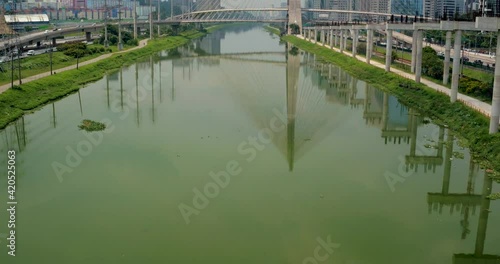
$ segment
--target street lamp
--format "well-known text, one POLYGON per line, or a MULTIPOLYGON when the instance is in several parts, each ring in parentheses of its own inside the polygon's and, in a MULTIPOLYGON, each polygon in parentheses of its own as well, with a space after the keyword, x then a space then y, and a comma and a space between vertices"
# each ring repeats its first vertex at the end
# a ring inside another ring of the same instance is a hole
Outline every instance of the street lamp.
POLYGON ((14 57, 12 49, 11 49, 10 53, 11 65, 11 88, 13 88, 14 84, 14 60, 13 62, 14 57))
POLYGON ((123 46, 121 34, 121 0, 119 0, 119 4, 118 15, 119 16, 118 23, 118 49, 120 52, 123 48, 123 46))
POLYGON ((53 72, 53 66, 52 62, 53 62, 52 58, 53 54, 52 56, 53 50, 53 43, 51 43, 50 52, 50 71, 52 76, 53 72))
POLYGON ((16 49, 18 52, 17 51, 18 59, 17 57, 18 61, 18 69, 19 81, 19 85, 21 85, 22 84, 21 75, 20 57, 20 53, 22 52, 22 49, 18 49, 16 45, 16 49))
POLYGON ((104 44, 105 48, 108 48, 109 47, 108 40, 107 25, 108 11, 107 0, 105 0, 105 14, 104 12, 105 23, 104 27, 105 29, 105 33, 104 44))

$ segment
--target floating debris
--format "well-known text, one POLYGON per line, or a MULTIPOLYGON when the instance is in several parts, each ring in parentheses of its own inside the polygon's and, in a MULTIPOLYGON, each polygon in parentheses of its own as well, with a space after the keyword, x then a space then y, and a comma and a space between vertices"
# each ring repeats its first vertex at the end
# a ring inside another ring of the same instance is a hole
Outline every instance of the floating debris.
POLYGON ((430 149, 438 149, 438 146, 437 145, 425 144, 424 147, 430 149))
POLYGON ((324 197, 324 195, 322 194, 320 194, 320 198, 323 199, 324 197))
POLYGON ((462 152, 458 152, 457 151, 453 152, 453 157, 459 159, 464 159, 464 154, 462 152))
POLYGON ((82 130, 84 130, 88 132, 99 131, 101 131, 105 129, 106 127, 107 126, 103 123, 98 122, 86 119, 84 120, 83 120, 81 125, 77 126, 82 130))
POLYGON ((496 200, 500 199, 500 193, 496 193, 489 195, 487 198, 489 199, 496 200))

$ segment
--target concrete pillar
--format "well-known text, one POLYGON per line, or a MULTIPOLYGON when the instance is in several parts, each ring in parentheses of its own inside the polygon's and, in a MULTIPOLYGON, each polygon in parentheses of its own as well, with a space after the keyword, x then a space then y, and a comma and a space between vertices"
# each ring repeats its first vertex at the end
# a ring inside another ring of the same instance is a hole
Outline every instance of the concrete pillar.
MULTIPOLYGON (((497 55, 495 61, 494 84, 493 89, 492 102, 490 124, 489 134, 497 133, 499 125, 500 117, 500 55, 497 55)), ((500 41, 497 42, 496 54, 500 54, 500 41)), ((500 31, 496 36, 500 37, 500 31)))
MULTIPOLYGON (((490 212, 490 205, 491 199, 487 198, 492 192, 493 186, 493 180, 488 173, 485 173, 484 178, 482 192, 482 196, 480 209, 480 213, 478 221, 478 225, 476 239, 475 250, 474 255, 478 257, 483 256, 484 250, 484 246, 486 239, 488 221, 490 212)), ((485 256, 480 259, 484 259, 487 257, 485 256)), ((487 261, 485 259, 483 263, 487 261)))
POLYGON ((387 34, 386 49, 386 58, 385 71, 389 73, 390 69, 392 58, 392 49, 393 35, 393 31, 391 30, 387 30, 387 34))
POLYGON ((314 43, 318 43, 317 42, 318 31, 315 27, 314 32, 314 38, 313 36, 314 40, 314 43))
POLYGON ((330 29, 330 48, 333 48, 333 29, 330 29))
POLYGON ((93 41, 92 40, 91 36, 91 32, 85 32, 86 37, 86 41, 89 42, 93 41))
POLYGON ((340 34, 339 38, 340 44, 339 42, 340 48, 340 52, 343 53, 344 49, 344 40, 343 42, 344 34, 344 30, 340 30, 340 34))
POLYGON ((326 36, 326 32, 325 30, 321 30, 321 42, 322 46, 325 46, 326 36))
POLYGON ((344 40, 344 49, 347 49, 347 44, 348 34, 349 30, 345 30, 344 35, 343 42, 344 40))
POLYGON ((368 29, 367 32, 366 57, 366 63, 370 64, 372 54, 373 40, 373 31, 372 29, 368 29))
POLYGON ((445 54, 444 64, 443 77, 443 84, 446 85, 448 84, 449 77, 450 63, 450 55, 451 47, 452 33, 451 31, 447 31, 446 35, 445 54))
MULTIPOLYGON (((299 27, 299 35, 302 30, 302 25, 303 25, 302 21, 302 17, 301 0, 289 0, 288 3, 288 23, 289 25, 293 24, 297 24, 299 27)), ((291 29, 289 26, 288 33, 289 34, 291 34, 291 29)))
POLYGON ((352 56, 355 57, 356 57, 357 53, 357 49, 358 41, 359 30, 355 29, 353 31, 352 49, 352 56))
POLYGON ((415 71, 416 58, 417 42, 417 30, 415 30, 413 31, 412 42, 412 51, 411 68, 411 72, 414 73, 415 71))
POLYGON ((462 34, 461 30, 457 30, 455 33, 454 50, 453 62, 452 77, 452 84, 450 98, 451 102, 456 102, 458 94, 458 87, 460 70, 460 66, 461 44, 461 38, 462 34))
POLYGON ((339 45, 338 41, 339 37, 339 32, 337 29, 335 32, 335 41, 334 45, 337 46, 339 45))
POLYGON ((421 79, 422 67, 422 59, 423 39, 423 32, 420 30, 418 30, 417 33, 417 40, 416 51, 415 70, 415 82, 420 83, 421 79))

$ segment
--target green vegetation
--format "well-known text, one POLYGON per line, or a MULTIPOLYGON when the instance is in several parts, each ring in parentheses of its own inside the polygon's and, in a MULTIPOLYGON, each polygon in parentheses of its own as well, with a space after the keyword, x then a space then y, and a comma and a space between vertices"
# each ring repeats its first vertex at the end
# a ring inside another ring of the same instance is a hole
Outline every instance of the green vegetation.
MULTIPOLYGON (((50 53, 42 54, 21 59, 20 65, 21 67, 21 74, 22 78, 24 78, 35 75, 45 72, 50 71, 50 53)), ((77 63, 76 57, 66 55, 62 52, 58 51, 52 53, 52 64, 53 70, 57 72, 58 69, 66 67, 77 63)), ((0 85, 10 83, 11 79, 11 65, 9 61, 4 63, 0 64, 0 66, 4 71, 0 73, 0 85)), ((98 52, 96 53, 88 54, 84 56, 79 58, 79 63, 98 57, 103 53, 98 52)), ((14 78, 15 80, 19 79, 18 63, 17 59, 14 63, 14 78)), ((100 48, 96 45, 93 45, 97 48, 100 48)))
POLYGON ((459 85, 459 90, 460 92, 474 97, 483 101, 490 102, 491 102, 492 96, 492 83, 488 82, 484 82, 471 78, 467 77, 463 76, 465 77, 460 78, 459 85))
MULTIPOLYGON (((107 29, 109 45, 117 45, 118 43, 118 36, 119 34, 117 25, 115 25, 107 24, 107 29)), ((130 32, 122 30, 121 32, 122 44, 124 45, 126 44, 130 46, 137 46, 138 44, 138 40, 134 39, 132 34, 130 32)), ((104 44, 105 37, 104 30, 103 28, 103 33, 102 33, 100 38, 99 39, 99 44, 104 44)))
MULTIPOLYGON (((70 43, 65 43, 59 46, 58 49, 60 51, 64 53, 62 54, 75 58, 80 58, 89 55, 95 54, 102 53, 106 52, 105 48, 103 47, 97 48, 99 47, 94 47, 88 48, 87 44, 79 42, 72 42, 70 43)), ((107 51, 111 51, 112 50, 107 50, 107 51)))
POLYGON ((445 125, 460 135, 465 146, 470 148, 473 159, 481 164, 481 167, 500 171, 500 133, 490 135, 488 131, 489 129, 489 118, 459 102, 455 103, 450 103, 449 97, 443 94, 437 92, 426 86, 404 78, 397 75, 359 61, 348 56, 334 52, 329 49, 300 39, 293 36, 287 36, 282 38, 301 49, 315 54, 322 59, 328 62, 333 63, 341 67, 346 71, 382 90, 390 93, 398 98, 403 103, 418 110, 433 119, 438 124, 445 125))
POLYGON ((443 74, 444 64, 437 54, 437 52, 432 48, 428 46, 427 46, 423 48, 422 61, 422 73, 427 76, 437 79, 442 78, 443 74))
POLYGON ((98 122, 86 119, 84 120, 83 120, 81 125, 77 126, 79 127, 79 129, 87 131, 87 132, 100 131, 104 130, 106 128, 105 124, 98 122))
MULTIPOLYGON (((24 114, 24 111, 30 110, 67 95, 78 90, 84 84, 95 81, 103 77, 108 71, 119 68, 124 65, 128 65, 133 63, 140 58, 161 50, 171 49, 188 43, 191 38, 199 33, 193 31, 191 35, 171 37, 151 40, 146 47, 121 54, 116 54, 109 58, 101 61, 72 70, 63 72, 21 85, 18 89, 10 89, 0 95, 0 129, 6 127, 8 123, 12 122, 24 114)), ((45 67, 44 72, 48 69, 45 67)))
POLYGON ((263 27, 269 32, 270 32, 274 34, 278 35, 280 34, 280 30, 274 27, 268 26, 263 27))
POLYGON ((289 26, 291 29, 292 34, 299 34, 300 30, 300 27, 296 24, 290 24, 289 26))
POLYGON ((487 197, 490 199, 495 200, 500 199, 500 193, 496 193, 492 194, 489 196, 487 197))

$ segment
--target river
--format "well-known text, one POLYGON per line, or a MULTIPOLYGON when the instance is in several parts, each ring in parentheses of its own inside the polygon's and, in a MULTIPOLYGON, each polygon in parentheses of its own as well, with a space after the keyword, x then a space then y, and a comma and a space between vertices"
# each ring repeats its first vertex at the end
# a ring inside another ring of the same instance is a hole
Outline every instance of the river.
MULTIPOLYGON (((500 188, 471 157, 452 131, 402 104, 394 97, 348 74, 336 66, 322 62, 310 54, 290 47, 258 25, 225 28, 170 52, 164 51, 117 71, 69 96, 33 111, 0 131, 0 153, 16 150, 16 257, 7 255, 8 216, 3 214, 0 229, 0 263, 184 263, 188 264, 203 263, 343 263, 347 264, 398 263, 481 263, 500 262, 500 202, 485 199, 492 192, 499 192, 500 188), (84 118, 107 123, 105 132, 82 132, 78 127, 84 118)), ((0 188, 0 208, 7 213, 7 179, 3 176, 0 188)), ((8 157, 2 154, 0 162, 3 171, 8 157)))

